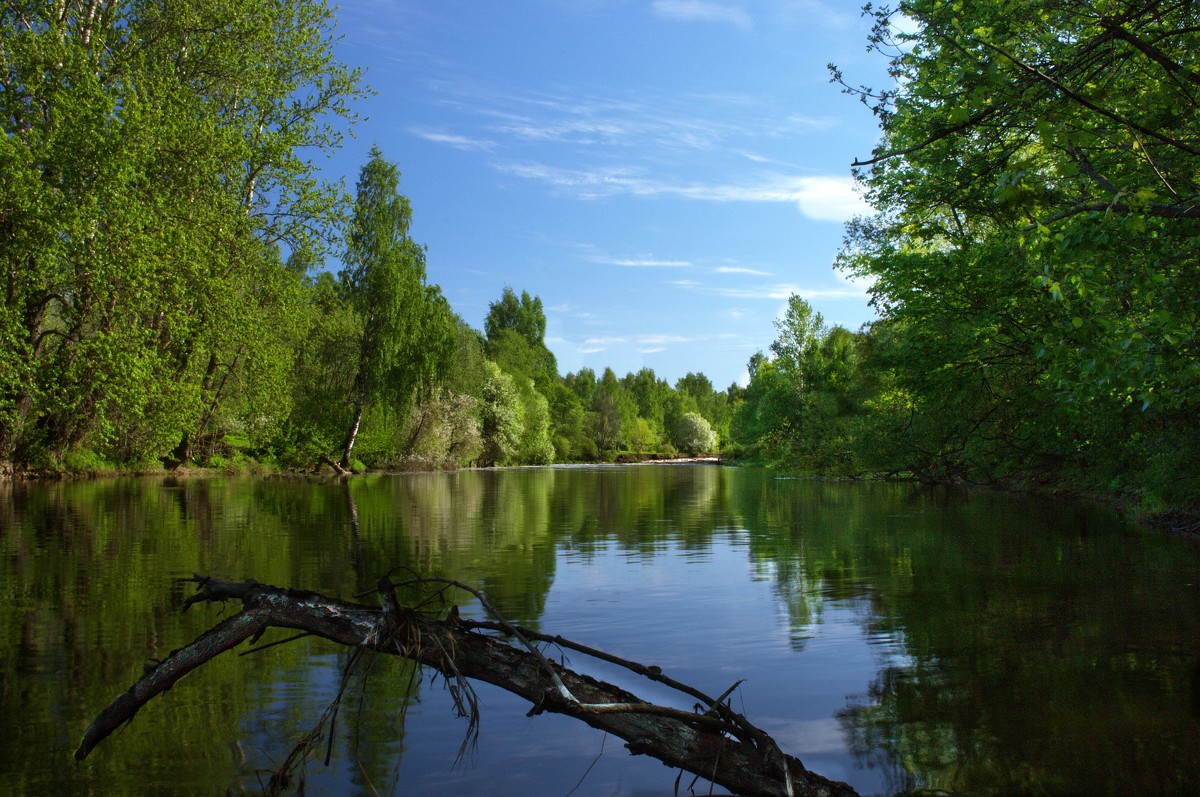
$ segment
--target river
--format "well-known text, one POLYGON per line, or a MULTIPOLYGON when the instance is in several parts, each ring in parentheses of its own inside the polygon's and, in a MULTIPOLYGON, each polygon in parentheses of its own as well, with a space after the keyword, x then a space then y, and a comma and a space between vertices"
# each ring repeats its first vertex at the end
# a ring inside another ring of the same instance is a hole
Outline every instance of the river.
MULTIPOLYGON (((0 485, 0 794, 255 794, 337 693, 349 651, 307 638, 243 657, 228 653, 182 681, 77 766, 70 757, 89 721, 144 669, 236 609, 205 604, 180 612, 192 572, 351 596, 393 567, 477 584, 510 620, 651 665, 712 695, 743 679, 732 703, 814 771, 849 783, 865 795, 924 789, 965 794, 1200 794, 1200 551, 1094 506, 983 491, 924 490, 913 485, 829 483, 779 478, 770 472, 703 465, 640 465, 367 476, 342 482, 284 478, 134 479, 0 485)), ((328 767, 323 744, 303 769, 306 794, 417 795, 671 795, 678 774, 572 719, 548 715, 526 717, 528 705, 492 687, 479 686, 483 722, 477 743, 461 750, 465 731, 442 681, 403 662, 366 657, 360 664, 344 698, 328 767)), ((667 692, 572 655, 568 663, 655 700, 673 701, 667 692)), ((463 614, 479 616, 479 608, 464 598, 463 614)))

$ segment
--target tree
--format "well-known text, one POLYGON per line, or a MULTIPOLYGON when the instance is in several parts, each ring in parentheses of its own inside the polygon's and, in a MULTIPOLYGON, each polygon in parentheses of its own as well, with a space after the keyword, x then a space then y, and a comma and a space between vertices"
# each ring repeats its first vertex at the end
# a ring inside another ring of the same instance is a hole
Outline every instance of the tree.
POLYGON ((522 406, 522 430, 517 448, 516 457, 521 464, 538 465, 549 464, 554 461, 555 448, 551 435, 551 418, 548 400, 527 380, 523 380, 519 390, 522 406))
POLYGON ((809 303, 798 295, 792 294, 788 300, 788 305, 784 318, 775 320, 777 336, 770 348, 780 369, 791 379, 797 393, 804 394, 807 384, 815 378, 815 361, 823 338, 827 332, 823 318, 819 312, 815 312, 809 303))
POLYGON ((731 416, 727 393, 715 390, 710 380, 702 373, 689 373, 676 382, 676 391, 693 399, 697 410, 713 427, 718 434, 718 438, 723 439, 728 436, 731 416))
POLYGON ((552 391, 547 398, 550 404, 551 426, 554 437, 555 461, 559 462, 591 460, 596 458, 595 444, 587 434, 585 428, 586 408, 582 400, 562 381, 552 387, 552 391))
POLYGON ((717 441, 716 433, 706 419, 698 413, 687 413, 681 418, 676 435, 676 439, 680 449, 692 455, 710 452, 714 449, 717 441))
POLYGON ((398 192, 399 170, 375 146, 361 171, 341 279, 348 301, 363 321, 357 348, 357 367, 351 393, 352 412, 340 462, 341 469, 350 469, 353 450, 367 403, 383 397, 394 409, 406 411, 416 387, 432 383, 441 365, 447 361, 453 342, 450 333, 451 315, 437 288, 425 285, 424 250, 408 236, 412 210, 408 199, 398 192))
POLYGON ((533 380, 540 390, 546 391, 549 385, 558 381, 557 360, 544 343, 546 319, 540 297, 532 297, 523 291, 519 301, 511 287, 506 287, 500 300, 489 305, 489 312, 485 320, 485 334, 487 339, 489 356, 510 373, 523 375, 533 380))
POLYGON ((298 312, 296 282, 286 280, 279 249, 318 251, 337 222, 342 191, 317 179, 313 161, 298 150, 327 151, 339 142, 340 124, 352 121, 349 102, 362 94, 357 75, 333 58, 331 11, 318 0, 210 2, 165 5, 130 1, 107 3, 26 2, 0 12, 1 122, 5 133, 0 144, 0 267, 5 285, 0 386, 0 461, 51 464, 76 447, 136 461, 165 455, 173 447, 186 458, 195 439, 216 434, 212 423, 232 417, 262 417, 241 407, 226 414, 225 403, 258 401, 286 412, 287 345, 298 312))
POLYGON ((524 422, 520 397, 512 377, 505 373, 493 362, 485 361, 487 373, 483 387, 483 397, 480 408, 483 443, 480 465, 491 466, 507 462, 517 453, 524 429, 524 422))
POLYGON ((795 463, 796 457, 794 452, 800 419, 800 397, 789 379, 772 360, 757 352, 751 359, 749 368, 751 377, 744 401, 733 419, 731 433, 738 446, 752 457, 770 463, 795 463))
POLYGON ((660 439, 658 434, 650 423, 644 418, 639 416, 634 418, 628 429, 626 436, 629 449, 634 452, 642 453, 655 451, 660 439))
POLYGON ((638 416, 646 421, 657 440, 653 442, 665 441, 668 437, 664 417, 667 407, 668 397, 672 390, 666 381, 657 377, 652 369, 647 367, 639 370, 636 374, 630 372, 622 381, 623 385, 636 401, 638 416))
POLYGON ((1188 471, 1195 460, 1200 376, 1200 319, 1193 298, 1200 290, 1200 258, 1194 245, 1200 222, 1200 153, 1193 136, 1200 116, 1200 20, 1192 4, 1139 1, 1119 3, 1038 3, 1020 0, 984 5, 919 0, 876 10, 871 46, 887 55, 895 86, 882 92, 846 85, 874 110, 884 133, 878 148, 854 167, 877 215, 852 225, 841 265, 875 281, 875 302, 883 316, 898 378, 941 443, 933 447, 970 470, 1000 475, 1053 469, 1057 478, 1070 471, 1087 486, 1127 490, 1153 502, 1200 500, 1200 482, 1166 475, 1188 471), (890 21, 900 10, 910 21, 900 32, 890 21), (934 329, 959 346, 953 351, 934 338, 934 329))
POLYGON ((568 373, 564 378, 564 384, 585 404, 590 405, 594 399, 597 387, 597 378, 594 370, 585 367, 576 372, 568 373))
POLYGON ((592 401, 593 434, 600 452, 614 451, 626 444, 628 425, 637 417, 635 403, 613 372, 611 368, 606 368, 602 376, 596 385, 592 401))
POLYGON ((546 319, 540 297, 531 297, 527 292, 523 291, 519 300, 511 287, 506 286, 499 300, 490 304, 484 330, 486 335, 491 340, 500 330, 509 329, 520 335, 533 346, 539 345, 543 342, 546 326, 546 319))
POLYGON ((476 461, 482 452, 482 434, 478 418, 477 401, 470 396, 439 387, 423 392, 413 404, 403 431, 405 439, 404 450, 395 464, 413 466, 424 470, 454 468, 476 461))

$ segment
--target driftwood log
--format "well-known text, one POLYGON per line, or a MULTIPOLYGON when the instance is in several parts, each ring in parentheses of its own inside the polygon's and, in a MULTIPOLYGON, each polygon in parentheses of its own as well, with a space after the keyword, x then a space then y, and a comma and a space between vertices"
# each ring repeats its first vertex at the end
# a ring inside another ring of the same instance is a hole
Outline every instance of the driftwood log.
POLYGON ((378 606, 265 585, 252 580, 237 582, 197 576, 198 591, 184 602, 184 609, 197 602, 240 600, 243 608, 145 672, 136 683, 101 712, 86 731, 74 757, 81 760, 155 696, 165 692, 189 672, 247 640, 257 642, 269 627, 293 629, 355 648, 404 657, 434 669, 458 686, 452 691, 460 708, 465 708, 460 696, 465 687, 467 713, 475 707, 466 679, 475 679, 496 685, 531 702, 530 715, 546 712, 566 714, 622 739, 633 754, 646 754, 743 795, 802 795, 808 797, 855 797, 851 787, 808 771, 799 760, 782 752, 772 738, 730 708, 727 698, 737 684, 715 699, 664 675, 659 668, 629 662, 556 636, 552 637, 516 627, 504 620, 479 592, 463 584, 442 579, 413 578, 394 584, 387 575, 377 583, 378 606), (578 651, 621 665, 649 679, 671 686, 695 700, 694 712, 649 703, 626 691, 549 661, 534 642, 578 651), (400 604, 396 589, 432 586, 462 589, 476 596, 493 619, 485 622, 460 619, 456 607, 434 613, 400 604))

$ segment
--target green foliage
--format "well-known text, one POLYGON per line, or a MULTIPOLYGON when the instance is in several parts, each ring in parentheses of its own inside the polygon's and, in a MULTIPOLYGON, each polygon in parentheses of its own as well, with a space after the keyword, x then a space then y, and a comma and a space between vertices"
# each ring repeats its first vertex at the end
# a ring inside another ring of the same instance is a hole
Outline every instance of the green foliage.
POLYGON ((741 398, 731 425, 732 437, 743 456, 769 464, 811 472, 844 475, 860 467, 853 452, 856 416, 861 410, 860 350, 867 339, 839 327, 828 328, 802 297, 792 295, 784 318, 776 322, 778 336, 771 346, 774 358, 758 353, 749 362, 750 383, 741 398))
POLYGON ((523 291, 519 300, 512 288, 506 286, 502 294, 501 299, 489 305, 489 312, 485 322, 485 334, 489 340, 494 339, 501 330, 510 330, 521 336, 533 347, 543 343, 546 326, 546 319, 540 297, 531 297, 527 292, 523 291))
MULTIPOLYGON (((809 346, 821 323, 790 324, 772 350, 778 367, 797 385, 816 374, 821 388, 804 392, 806 413, 835 420, 789 438, 811 440, 818 427, 827 438, 817 448, 869 470, 908 472, 933 480, 1060 482, 1178 506, 1200 504, 1200 482, 1191 470, 1167 472, 1194 460, 1200 390, 1200 258, 1194 245, 1200 222, 1200 153, 1192 139, 1199 118, 1200 27, 1191 6, 1136 2, 1089 7, 1018 0, 988 5, 919 0, 903 4, 904 27, 891 25, 898 8, 876 7, 871 47, 887 57, 895 86, 881 92, 840 82, 875 111, 884 134, 872 157, 858 164, 860 181, 878 215, 851 224, 839 266, 873 282, 873 300, 882 317, 854 346, 809 346), (829 381, 840 370, 850 381, 829 381), (829 371, 830 356, 844 363, 829 371)), ((764 397, 777 393, 766 380, 757 391, 752 381, 741 429, 758 434, 770 413, 764 397)))
POLYGON ((556 462, 588 461, 596 459, 597 452, 595 444, 587 434, 586 427, 586 410, 583 402, 567 385, 565 379, 554 384, 548 397, 556 462))
POLYGON ((558 380, 557 363, 554 356, 545 345, 544 338, 547 323, 540 297, 532 297, 523 291, 519 300, 511 288, 506 286, 500 300, 489 305, 489 312, 484 322, 488 355, 509 373, 524 376, 533 380, 542 391, 558 380))
POLYGON ((487 374, 484 383, 480 412, 482 431, 482 451, 479 457, 479 465, 488 466, 508 463, 516 454, 524 431, 524 421, 520 395, 512 377, 505 373, 494 363, 486 361, 485 366, 487 374))
POLYGON ((591 416, 592 432, 598 449, 602 452, 614 452, 626 445, 629 426, 637 416, 636 404, 633 398, 617 378, 611 368, 606 368, 601 378, 596 384, 591 403, 591 416))
POLYGON ((701 374, 687 374, 674 389, 648 369, 620 378, 587 370, 562 378, 545 340, 547 321, 541 298, 509 288, 490 307, 482 336, 454 313, 438 288, 426 282, 425 249, 409 237, 413 208, 399 190, 399 170, 375 148, 361 170, 352 203, 343 186, 320 179, 313 155, 332 150, 356 118, 351 105, 366 94, 356 73, 333 58, 333 13, 323 0, 67 3, 32 0, 1 13, 0 264, 0 471, 22 466, 92 470, 97 462, 148 469, 187 463, 234 467, 248 457, 306 470, 332 454, 348 467, 454 467, 471 461, 520 462, 599 459, 631 447, 646 453, 671 450, 677 424, 686 412, 697 411, 726 439, 734 405, 701 374), (326 272, 326 256, 342 254, 337 278, 326 272), (499 381, 488 358, 511 380, 499 381))
POLYGON ((341 190, 318 180, 310 153, 336 147, 352 100, 362 95, 357 74, 333 59, 330 10, 319 0, 202 2, 189 4, 28 2, 1 15, 0 55, 6 91, 0 92, 0 220, 0 268, 6 288, 0 322, 0 461, 22 465, 57 459, 79 447, 127 462, 191 457, 219 439, 224 422, 265 429, 287 413, 288 340, 299 312, 294 282, 284 271, 277 249, 320 252, 340 215, 341 190))
POLYGON ((683 415, 679 422, 676 430, 675 439, 680 450, 694 456, 699 454, 712 452, 715 448, 717 440, 716 433, 706 419, 698 413, 690 412, 683 415))
POLYGON ((637 453, 656 452, 659 446, 660 437, 648 420, 640 416, 635 418, 629 427, 627 434, 627 441, 629 449, 633 452, 637 453))
POLYGON ((679 411, 684 404, 689 408, 693 408, 708 421, 722 440, 728 437, 732 418, 732 410, 727 393, 716 390, 709 379, 703 373, 689 373, 676 382, 675 390, 682 400, 669 409, 664 408, 664 422, 668 415, 674 423, 678 423, 679 411))
POLYGON ((361 320, 362 330, 357 347, 357 366, 352 392, 353 411, 342 455, 342 467, 348 467, 361 422, 368 403, 385 403, 395 414, 406 415, 416 388, 431 384, 444 368, 456 344, 457 325, 438 288, 425 285, 424 249, 408 236, 412 212, 408 199, 399 193, 399 169, 384 159, 377 147, 372 149, 368 162, 362 167, 340 283, 349 305, 361 320))
POLYGON ((556 451, 551 436, 551 419, 548 400, 529 382, 525 381, 520 388, 523 424, 516 455, 516 459, 522 464, 535 465, 543 465, 553 463, 556 451))

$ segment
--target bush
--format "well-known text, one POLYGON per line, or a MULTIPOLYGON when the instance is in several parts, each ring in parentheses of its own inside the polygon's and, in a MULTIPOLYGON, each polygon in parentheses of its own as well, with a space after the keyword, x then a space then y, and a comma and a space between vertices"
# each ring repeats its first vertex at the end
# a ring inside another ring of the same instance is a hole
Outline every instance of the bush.
POLYGON ((717 441, 717 435, 707 420, 697 413, 690 412, 683 415, 677 425, 676 442, 680 449, 692 456, 712 451, 717 441))

